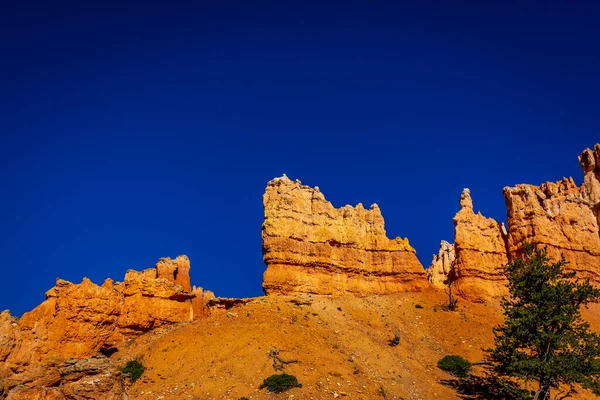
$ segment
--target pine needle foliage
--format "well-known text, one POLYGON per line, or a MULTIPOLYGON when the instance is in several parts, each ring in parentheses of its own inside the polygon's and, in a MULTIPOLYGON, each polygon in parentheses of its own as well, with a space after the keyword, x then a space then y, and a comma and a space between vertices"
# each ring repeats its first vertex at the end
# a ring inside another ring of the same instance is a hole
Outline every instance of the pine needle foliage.
POLYGON ((295 376, 284 373, 280 374, 276 374, 264 379, 263 384, 258 388, 266 388, 269 392, 280 393, 295 387, 302 387, 302 384, 300 384, 295 376))
POLYGON ((488 357, 496 374, 516 378, 525 382, 538 382, 534 400, 550 400, 551 390, 558 391, 555 398, 566 398, 575 393, 574 383, 593 390, 596 394, 600 393, 600 336, 589 330, 589 324, 581 318, 580 307, 600 301, 600 290, 595 288, 587 281, 578 281, 575 273, 565 271, 565 258, 553 263, 548 257, 546 248, 540 249, 525 242, 523 256, 515 258, 505 266, 510 297, 503 299, 502 306, 505 319, 504 324, 494 329, 495 348, 488 350, 488 357))
POLYGON ((144 374, 145 368, 143 364, 137 360, 129 360, 126 364, 121 370, 124 374, 129 375, 131 382, 135 382, 144 374))

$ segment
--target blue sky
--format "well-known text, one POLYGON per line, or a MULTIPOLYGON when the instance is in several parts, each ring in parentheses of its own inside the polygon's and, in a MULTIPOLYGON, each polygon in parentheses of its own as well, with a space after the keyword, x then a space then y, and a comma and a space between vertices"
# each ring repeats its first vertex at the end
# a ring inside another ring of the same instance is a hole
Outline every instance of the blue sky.
POLYGON ((600 51, 600 3, 556 0, 549 2, 312 2, 217 2, 124 2, 5 2, 0 17, 0 180, 0 249, 4 265, 0 289, 0 307, 20 314, 40 303, 57 276, 78 283, 85 275, 98 284, 108 277, 121 281, 127 269, 151 268, 159 257, 187 254, 192 262, 192 283, 227 297, 260 296, 264 265, 261 252, 262 194, 268 180, 284 174, 319 188, 335 206, 379 203, 385 219, 388 236, 407 236, 425 267, 442 239, 453 241, 453 220, 462 188, 470 187, 476 210, 504 222, 506 215, 501 188, 519 183, 539 183, 571 176, 582 182, 576 155, 600 140, 600 51))

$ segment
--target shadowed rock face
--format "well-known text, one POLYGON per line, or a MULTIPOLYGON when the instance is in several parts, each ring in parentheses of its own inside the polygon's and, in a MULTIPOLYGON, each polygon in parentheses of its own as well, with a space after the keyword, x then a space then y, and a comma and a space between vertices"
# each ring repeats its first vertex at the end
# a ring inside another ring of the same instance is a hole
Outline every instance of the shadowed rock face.
POLYGON ((21 400, 36 399, 59 400, 93 399, 112 400, 123 400, 128 399, 120 370, 107 358, 101 355, 91 357, 78 360, 70 359, 58 364, 51 362, 38 364, 21 373, 11 376, 4 380, 4 388, 7 400, 21 400))
POLYGON ((428 286, 424 271, 407 239, 387 239, 384 227, 384 221, 378 206, 374 204, 368 211, 360 204, 355 207, 345 206, 338 209, 328 202, 317 187, 313 188, 303 185, 298 181, 292 181, 285 176, 269 181, 263 199, 265 218, 262 230, 264 260, 267 266, 263 279, 263 288, 266 294, 314 293, 319 294, 339 294, 350 293, 358 295, 379 294, 421 289, 428 286))

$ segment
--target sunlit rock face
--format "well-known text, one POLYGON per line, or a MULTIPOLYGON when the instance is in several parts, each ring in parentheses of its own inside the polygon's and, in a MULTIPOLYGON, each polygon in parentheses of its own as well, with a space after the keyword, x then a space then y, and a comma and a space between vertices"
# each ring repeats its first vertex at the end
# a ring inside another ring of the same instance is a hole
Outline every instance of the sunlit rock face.
POLYGON ((460 202, 461 208, 453 220, 455 228, 455 241, 454 246, 456 257, 454 264, 453 277, 456 294, 472 301, 483 302, 495 297, 499 297, 507 294, 506 281, 503 274, 503 268, 508 261, 506 245, 507 235, 504 226, 493 219, 484 217, 481 213, 475 214, 469 189, 465 189, 461 195, 460 202))
POLYGON ((168 258, 162 258, 157 262, 156 267, 158 278, 166 279, 183 287, 187 291, 191 291, 190 276, 189 277, 190 261, 188 257, 184 255, 180 255, 174 259, 168 258))
POLYGON ((161 258, 155 267, 141 271, 128 270, 123 281, 115 283, 109 278, 100 287, 85 277, 79 285, 58 278, 55 286, 46 293, 46 300, 32 311, 26 313, 19 319, 10 316, 8 311, 0 313, 0 393, 4 392, 10 398, 51 398, 69 395, 72 391, 85 386, 87 381, 78 373, 90 367, 93 371, 84 372, 95 380, 105 382, 104 386, 98 388, 104 397, 120 396, 120 387, 113 385, 113 376, 108 361, 98 358, 89 359, 81 364, 68 361, 88 358, 99 353, 110 354, 122 345, 127 340, 155 328, 192 320, 196 309, 196 318, 208 315, 207 300, 214 294, 197 290, 193 294, 189 289, 189 259, 185 256, 179 256, 174 260, 161 258), (107 365, 108 375, 94 370, 94 365, 107 365), (26 384, 28 389, 21 387, 26 384))
POLYGON ((443 289, 447 288, 449 276, 454 267, 455 258, 456 258, 454 245, 442 240, 440 246, 438 253, 433 255, 432 262, 427 270, 427 278, 435 287, 443 289))
POLYGON ((562 253, 568 263, 567 268, 577 272, 579 278, 590 280, 600 286, 600 242, 598 221, 600 198, 600 145, 596 144, 594 150, 586 149, 579 157, 579 162, 584 174, 584 181, 581 187, 577 186, 572 178, 565 178, 557 182, 548 182, 538 186, 522 184, 504 188, 504 195, 508 211, 508 223, 509 227, 508 250, 513 257, 522 251, 522 243, 526 241, 541 246, 547 246, 550 257, 557 260, 562 253))
POLYGON ((300 181, 292 181, 285 176, 269 181, 263 198, 264 216, 262 231, 264 261, 267 266, 263 279, 263 288, 266 294, 312 293, 319 294, 345 294, 350 293, 358 295, 379 294, 418 290, 428 286, 424 269, 416 257, 415 251, 409 244, 407 239, 388 239, 384 227, 384 221, 379 207, 374 204, 367 210, 360 204, 355 207, 345 206, 338 209, 328 202, 318 188, 302 185, 300 181))

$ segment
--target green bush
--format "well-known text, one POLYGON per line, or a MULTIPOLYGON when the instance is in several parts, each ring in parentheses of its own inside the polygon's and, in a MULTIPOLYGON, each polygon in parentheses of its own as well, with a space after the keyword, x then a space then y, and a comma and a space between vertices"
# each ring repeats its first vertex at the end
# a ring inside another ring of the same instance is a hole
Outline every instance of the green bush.
POLYGON ((129 360, 126 364, 121 370, 123 374, 129 375, 132 382, 137 381, 141 377, 145 370, 145 368, 143 364, 136 360, 129 360))
POLYGON ((260 389, 265 388, 270 392, 280 393, 295 387, 302 387, 295 376, 284 373, 280 374, 276 374, 264 379, 263 383, 260 387, 260 389))
POLYGON ((471 363, 460 356, 456 355, 452 355, 444 357, 438 361, 438 368, 458 377, 466 377, 469 372, 471 367, 471 363))

